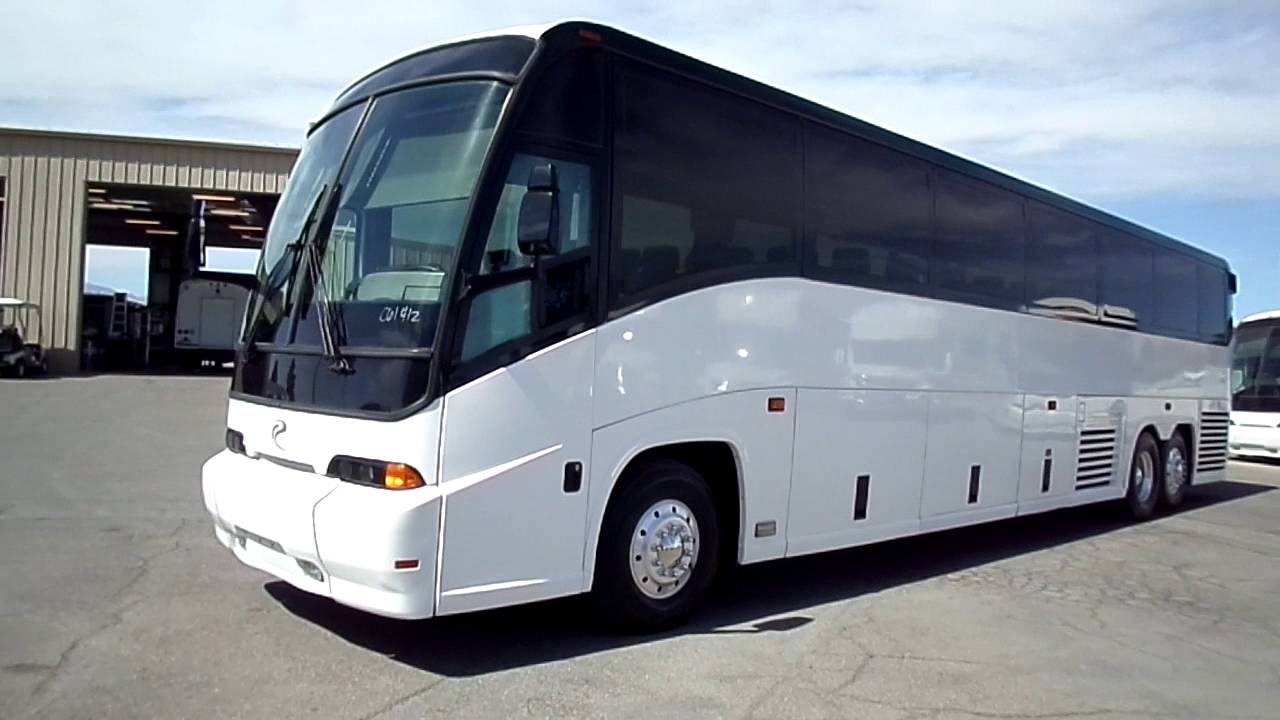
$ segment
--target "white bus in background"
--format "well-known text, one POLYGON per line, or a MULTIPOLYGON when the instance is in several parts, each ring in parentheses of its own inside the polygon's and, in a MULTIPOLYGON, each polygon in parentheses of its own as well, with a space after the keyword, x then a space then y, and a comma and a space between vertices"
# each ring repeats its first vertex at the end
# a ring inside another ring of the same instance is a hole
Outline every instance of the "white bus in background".
POLYGON ((1218 257, 1007 176, 607 27, 567 23, 443 44, 405 57, 355 82, 312 128, 269 230, 228 404, 226 448, 204 464, 203 492, 217 538, 242 561, 306 590, 380 615, 420 619, 592 591, 603 614, 634 627, 674 624, 693 610, 723 563, 753 563, 1095 502, 1120 501, 1140 520, 1181 502, 1188 487, 1225 478, 1233 275, 1218 257))
POLYGON ((185 364, 197 366, 206 361, 220 363, 230 361, 234 358, 250 293, 249 289, 242 285, 222 280, 197 277, 181 281, 175 310, 174 341, 175 351, 185 364))
POLYGON ((1270 311, 1247 317, 1237 326, 1232 364, 1232 404, 1229 448, 1231 456, 1280 459, 1280 311, 1270 311))

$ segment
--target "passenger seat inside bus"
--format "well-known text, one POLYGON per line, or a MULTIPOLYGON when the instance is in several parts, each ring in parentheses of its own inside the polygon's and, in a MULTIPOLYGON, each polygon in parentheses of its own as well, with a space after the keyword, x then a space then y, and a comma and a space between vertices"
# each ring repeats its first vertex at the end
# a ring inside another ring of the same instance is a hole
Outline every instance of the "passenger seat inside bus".
POLYGON ((886 267, 886 280, 900 284, 924 284, 926 280, 919 261, 914 257, 895 251, 890 251, 886 267))
POLYGON ((794 247, 790 245, 781 245, 777 246, 769 247, 766 253, 766 262, 769 264, 779 264, 793 262, 795 259, 794 247))
POLYGON ((706 241, 695 243, 686 260, 686 273, 690 274, 704 272, 723 268, 750 264, 754 258, 752 252, 749 248, 732 246, 722 241, 706 241))
POLYGON ((868 250, 862 247, 845 247, 833 249, 831 255, 832 269, 845 271, 864 276, 870 274, 870 258, 868 250))
POLYGON ((678 272, 680 256, 678 248, 670 245, 662 245, 639 249, 623 249, 620 254, 622 289, 624 293, 631 293, 646 289, 674 278, 678 272))

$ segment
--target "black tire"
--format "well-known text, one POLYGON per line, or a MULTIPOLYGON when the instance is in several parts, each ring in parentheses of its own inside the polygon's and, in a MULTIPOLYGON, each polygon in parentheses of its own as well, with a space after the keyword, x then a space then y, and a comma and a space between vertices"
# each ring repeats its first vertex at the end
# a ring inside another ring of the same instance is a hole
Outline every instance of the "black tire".
POLYGON ((719 524, 712 496, 705 480, 700 474, 685 464, 669 460, 654 460, 630 472, 606 514, 596 554, 596 565, 592 594, 603 616, 615 628, 630 632, 654 631, 678 624, 691 614, 711 586, 719 561, 719 524), (634 533, 644 518, 663 500, 683 504, 692 515, 697 537, 696 553, 687 572, 669 588, 669 596, 656 598, 645 594, 633 574, 633 563, 645 562, 633 550, 634 533))
POLYGON ((1159 487, 1163 484, 1160 448, 1155 439, 1148 433, 1144 432, 1138 438, 1128 478, 1126 500, 1129 513, 1134 520, 1147 520, 1154 514, 1159 498, 1159 487))
POLYGON ((1163 506, 1169 508, 1177 508, 1183 503, 1187 489, 1192 479, 1192 469, 1186 443, 1181 433, 1175 432, 1169 441, 1162 445, 1162 466, 1160 488, 1160 501, 1163 506))
POLYGON ((27 367, 25 359, 19 359, 14 366, 14 376, 18 378, 25 378, 27 374, 27 367))

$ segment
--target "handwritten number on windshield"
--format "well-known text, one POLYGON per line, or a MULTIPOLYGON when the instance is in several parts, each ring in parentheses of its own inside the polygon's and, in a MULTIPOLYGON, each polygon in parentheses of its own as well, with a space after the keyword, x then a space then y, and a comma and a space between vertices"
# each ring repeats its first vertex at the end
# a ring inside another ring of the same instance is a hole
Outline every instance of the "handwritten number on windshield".
POLYGON ((419 323, 421 311, 410 306, 384 306, 379 313, 378 319, 380 323, 390 323, 394 322, 409 323, 419 323))

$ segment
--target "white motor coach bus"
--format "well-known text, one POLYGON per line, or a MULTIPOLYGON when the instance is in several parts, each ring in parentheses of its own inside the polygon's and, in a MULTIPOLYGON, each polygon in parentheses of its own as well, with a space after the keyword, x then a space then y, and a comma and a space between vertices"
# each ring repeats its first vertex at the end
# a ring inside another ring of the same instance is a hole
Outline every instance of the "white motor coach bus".
POLYGON ((1229 453, 1234 456, 1256 458, 1280 459, 1280 311, 1270 311, 1246 317, 1236 328, 1232 364, 1232 407, 1229 432, 1229 453))
POLYGON ((1188 487, 1225 477, 1233 275, 1221 258, 970 162, 601 25, 564 23, 438 45, 390 63, 348 87, 312 129, 271 224, 230 392, 225 449, 203 466, 204 497, 217 538, 241 560, 300 588, 383 616, 425 618, 592 591, 612 619, 641 629, 673 624, 689 614, 723 564, 760 562, 1099 501, 1121 500, 1140 519, 1181 502, 1188 487))

